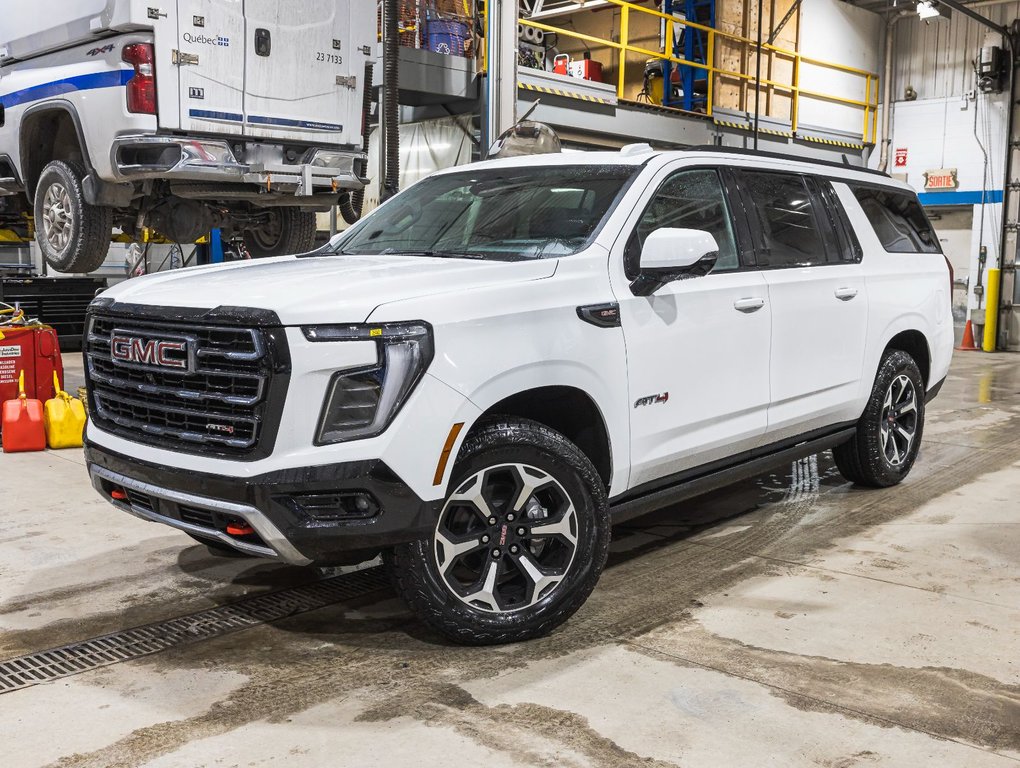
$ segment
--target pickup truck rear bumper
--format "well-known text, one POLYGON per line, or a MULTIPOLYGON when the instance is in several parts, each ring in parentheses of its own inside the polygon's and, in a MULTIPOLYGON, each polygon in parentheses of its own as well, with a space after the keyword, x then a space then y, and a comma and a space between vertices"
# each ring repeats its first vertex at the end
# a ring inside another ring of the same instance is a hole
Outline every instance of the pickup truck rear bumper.
POLYGON ((113 142, 111 152, 112 168, 120 181, 155 179, 246 184, 262 187, 268 192, 283 192, 297 196, 310 196, 347 189, 363 188, 366 182, 357 174, 356 161, 367 159, 364 153, 322 149, 309 151, 299 164, 266 162, 250 164, 238 162, 228 141, 200 138, 148 135, 144 136, 123 136, 113 142))
POLYGON ((203 474, 154 465, 118 454, 86 442, 85 455, 94 488, 116 507, 135 516, 225 544, 249 555, 278 559, 291 564, 329 566, 361 562, 375 556, 381 549, 427 536, 436 521, 440 502, 424 502, 381 461, 373 460, 286 470, 244 478, 203 474))

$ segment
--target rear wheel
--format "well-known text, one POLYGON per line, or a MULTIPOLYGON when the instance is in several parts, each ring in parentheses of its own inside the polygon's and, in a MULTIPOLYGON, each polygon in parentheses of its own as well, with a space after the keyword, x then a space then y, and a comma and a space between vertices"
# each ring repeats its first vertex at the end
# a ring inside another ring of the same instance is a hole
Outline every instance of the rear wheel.
POLYGON ((857 426, 855 435, 847 442, 833 449, 833 456, 837 467, 846 479, 858 484, 873 487, 887 487, 901 482, 909 473, 917 457, 924 426, 924 382, 917 364, 908 353, 897 350, 886 352, 880 365, 869 401, 857 426))
POLYGON ((315 213, 302 211, 295 208, 282 207, 268 210, 258 225, 245 231, 243 235, 244 242, 251 256, 255 258, 305 253, 314 249, 317 226, 315 213))
POLYGON ((610 535, 608 504, 599 476, 586 455, 559 433, 528 420, 502 419, 484 425, 466 441, 454 472, 451 489, 430 538, 395 548, 387 557, 396 589, 415 614, 440 633, 457 642, 476 645, 514 642, 545 635, 572 615, 584 603, 596 584, 606 560, 610 535))
POLYGON ((57 271, 68 273, 87 273, 96 270, 103 264, 110 247, 113 222, 113 208, 89 205, 85 200, 82 182, 86 174, 85 169, 78 163, 70 161, 54 161, 46 165, 39 178, 35 194, 34 215, 37 242, 47 263, 57 271))

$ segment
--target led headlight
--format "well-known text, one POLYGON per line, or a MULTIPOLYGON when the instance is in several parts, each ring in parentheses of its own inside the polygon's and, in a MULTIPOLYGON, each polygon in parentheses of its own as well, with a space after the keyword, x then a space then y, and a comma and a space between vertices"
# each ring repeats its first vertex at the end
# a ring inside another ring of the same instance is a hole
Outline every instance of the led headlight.
POLYGON ((316 342, 375 341, 378 349, 376 364, 368 367, 339 371, 330 380, 316 434, 316 444, 321 445, 377 436, 389 426, 431 362, 434 350, 431 328, 426 322, 414 322, 373 325, 311 326, 302 329, 306 339, 316 342))

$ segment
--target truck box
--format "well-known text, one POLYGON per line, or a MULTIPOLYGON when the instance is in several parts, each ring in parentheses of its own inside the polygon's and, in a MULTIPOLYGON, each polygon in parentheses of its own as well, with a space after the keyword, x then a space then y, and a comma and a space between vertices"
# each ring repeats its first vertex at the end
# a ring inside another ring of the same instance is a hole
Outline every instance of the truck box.
POLYGON ((377 17, 358 0, 288 0, 285 12, 277 0, 164 0, 158 5, 148 0, 76 0, 49 4, 43 14, 37 6, 25 2, 9 3, 0 25, 0 66, 29 61, 50 52, 94 43, 98 60, 108 46, 121 47, 112 37, 126 32, 153 36, 160 128, 166 130, 359 148, 362 140, 362 96, 365 63, 374 56, 377 17))
POLYGON ((159 10, 143 0, 74 0, 74 2, 49 3, 43 13, 36 4, 21 2, 10 3, 4 10, 2 30, 0 34, 0 65, 100 39, 106 34, 151 29, 154 21, 159 19, 159 10), (150 16, 150 10, 157 12, 150 16))

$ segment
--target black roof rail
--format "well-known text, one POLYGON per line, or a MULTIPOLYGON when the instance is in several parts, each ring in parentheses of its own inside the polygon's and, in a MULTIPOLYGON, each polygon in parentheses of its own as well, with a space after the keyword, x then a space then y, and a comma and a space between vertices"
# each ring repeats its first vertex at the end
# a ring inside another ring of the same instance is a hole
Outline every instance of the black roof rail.
POLYGON ((717 145, 698 145, 688 147, 680 151, 714 152, 724 154, 732 154, 743 155, 790 161, 794 161, 839 168, 843 170, 851 170, 879 176, 888 179, 892 179, 888 173, 875 169, 851 165, 844 156, 842 161, 823 160, 819 159, 799 157, 791 154, 736 147, 729 147, 717 145))

